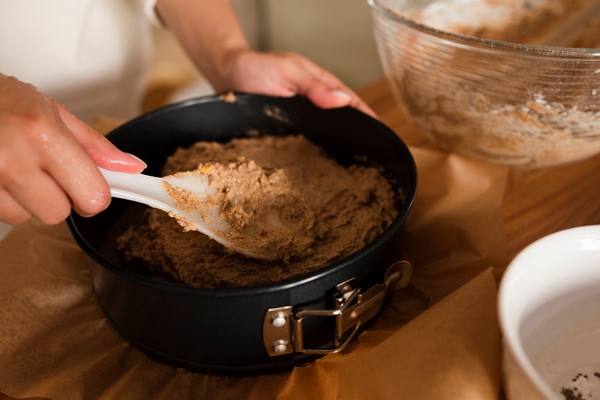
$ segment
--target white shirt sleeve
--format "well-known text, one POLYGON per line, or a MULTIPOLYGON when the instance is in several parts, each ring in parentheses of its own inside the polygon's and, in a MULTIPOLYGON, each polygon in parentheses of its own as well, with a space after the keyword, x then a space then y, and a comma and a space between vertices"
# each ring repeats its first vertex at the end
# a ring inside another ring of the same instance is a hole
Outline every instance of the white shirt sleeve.
POLYGON ((3 74, 16 76, 21 80, 32 84, 40 90, 68 107, 79 118, 90 124, 94 115, 105 115, 120 118, 131 118, 138 114, 152 60, 153 47, 151 24, 145 12, 146 4, 151 11, 155 1, 139 0, 0 0, 0 70, 3 74))
POLYGON ((147 17, 150 21, 151 23, 157 27, 164 27, 164 25, 162 21, 159 17, 156 11, 156 6, 157 0, 144 0, 144 10, 147 17))

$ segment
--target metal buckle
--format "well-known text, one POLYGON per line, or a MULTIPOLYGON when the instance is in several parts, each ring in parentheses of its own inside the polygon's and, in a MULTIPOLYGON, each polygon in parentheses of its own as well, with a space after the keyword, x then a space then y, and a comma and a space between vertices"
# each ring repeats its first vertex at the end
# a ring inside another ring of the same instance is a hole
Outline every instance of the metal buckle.
POLYGON ((337 353, 343 350, 356 334, 361 326, 376 315, 381 308, 387 295, 394 291, 405 287, 410 283, 412 275, 412 265, 406 261, 401 261, 394 264, 388 269, 383 283, 375 285, 363 293, 361 289, 356 287, 356 282, 354 278, 336 285, 336 293, 334 297, 335 308, 327 310, 317 310, 307 309, 294 312, 291 306, 278 307, 267 310, 263 322, 263 341, 269 356, 276 356, 293 353, 316 354, 326 354, 337 353), (333 337, 333 346, 329 348, 308 349, 304 347, 304 336, 303 321, 306 316, 329 317, 335 317, 335 331, 333 337))

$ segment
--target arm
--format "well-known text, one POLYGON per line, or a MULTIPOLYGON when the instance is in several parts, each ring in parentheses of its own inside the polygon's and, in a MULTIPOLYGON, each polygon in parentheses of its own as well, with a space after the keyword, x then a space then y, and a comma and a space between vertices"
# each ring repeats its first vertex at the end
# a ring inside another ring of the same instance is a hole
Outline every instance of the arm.
POLYGON ((211 83, 217 92, 223 92, 231 90, 288 97, 298 94, 307 97, 317 105, 324 108, 332 108, 350 105, 368 114, 375 116, 374 112, 349 88, 333 75, 299 54, 286 52, 275 52, 261 53, 253 50, 248 43, 234 13, 227 0, 158 0, 156 7, 160 16, 173 32, 193 61, 211 83))
POLYGON ((110 202, 109 188, 98 170, 97 166, 125 172, 139 172, 145 168, 144 163, 129 155, 120 151, 105 138, 74 116, 63 106, 40 92, 35 87, 0 73, 0 220, 12 224, 19 224, 34 216, 45 223, 54 224, 61 222, 68 216, 72 207, 83 216, 91 216, 103 210, 110 202))

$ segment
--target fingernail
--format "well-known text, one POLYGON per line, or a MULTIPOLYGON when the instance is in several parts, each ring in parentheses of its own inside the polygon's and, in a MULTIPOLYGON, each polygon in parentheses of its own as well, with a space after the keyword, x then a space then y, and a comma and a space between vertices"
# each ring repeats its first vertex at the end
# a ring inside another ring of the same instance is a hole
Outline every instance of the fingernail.
POLYGON ((352 99, 350 95, 347 93, 343 91, 339 90, 334 90, 332 93, 336 96, 343 99, 347 100, 351 100, 352 99))
POLYGON ((144 165, 144 169, 147 168, 147 164, 141 159, 133 154, 129 153, 125 153, 127 154, 133 158, 137 160, 143 164, 144 165))

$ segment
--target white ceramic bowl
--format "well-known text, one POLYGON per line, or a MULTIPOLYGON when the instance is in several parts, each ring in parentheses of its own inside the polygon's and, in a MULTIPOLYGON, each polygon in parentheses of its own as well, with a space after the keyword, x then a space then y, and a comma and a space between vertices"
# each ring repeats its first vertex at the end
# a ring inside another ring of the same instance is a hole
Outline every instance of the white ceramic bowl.
POLYGON ((591 400, 600 398, 600 224, 569 229, 552 234, 533 243, 516 256, 509 266, 501 282, 499 294, 499 315, 501 328, 503 333, 505 389, 509 399, 569 399, 562 391, 572 391, 575 395, 582 392, 582 398, 591 400))

